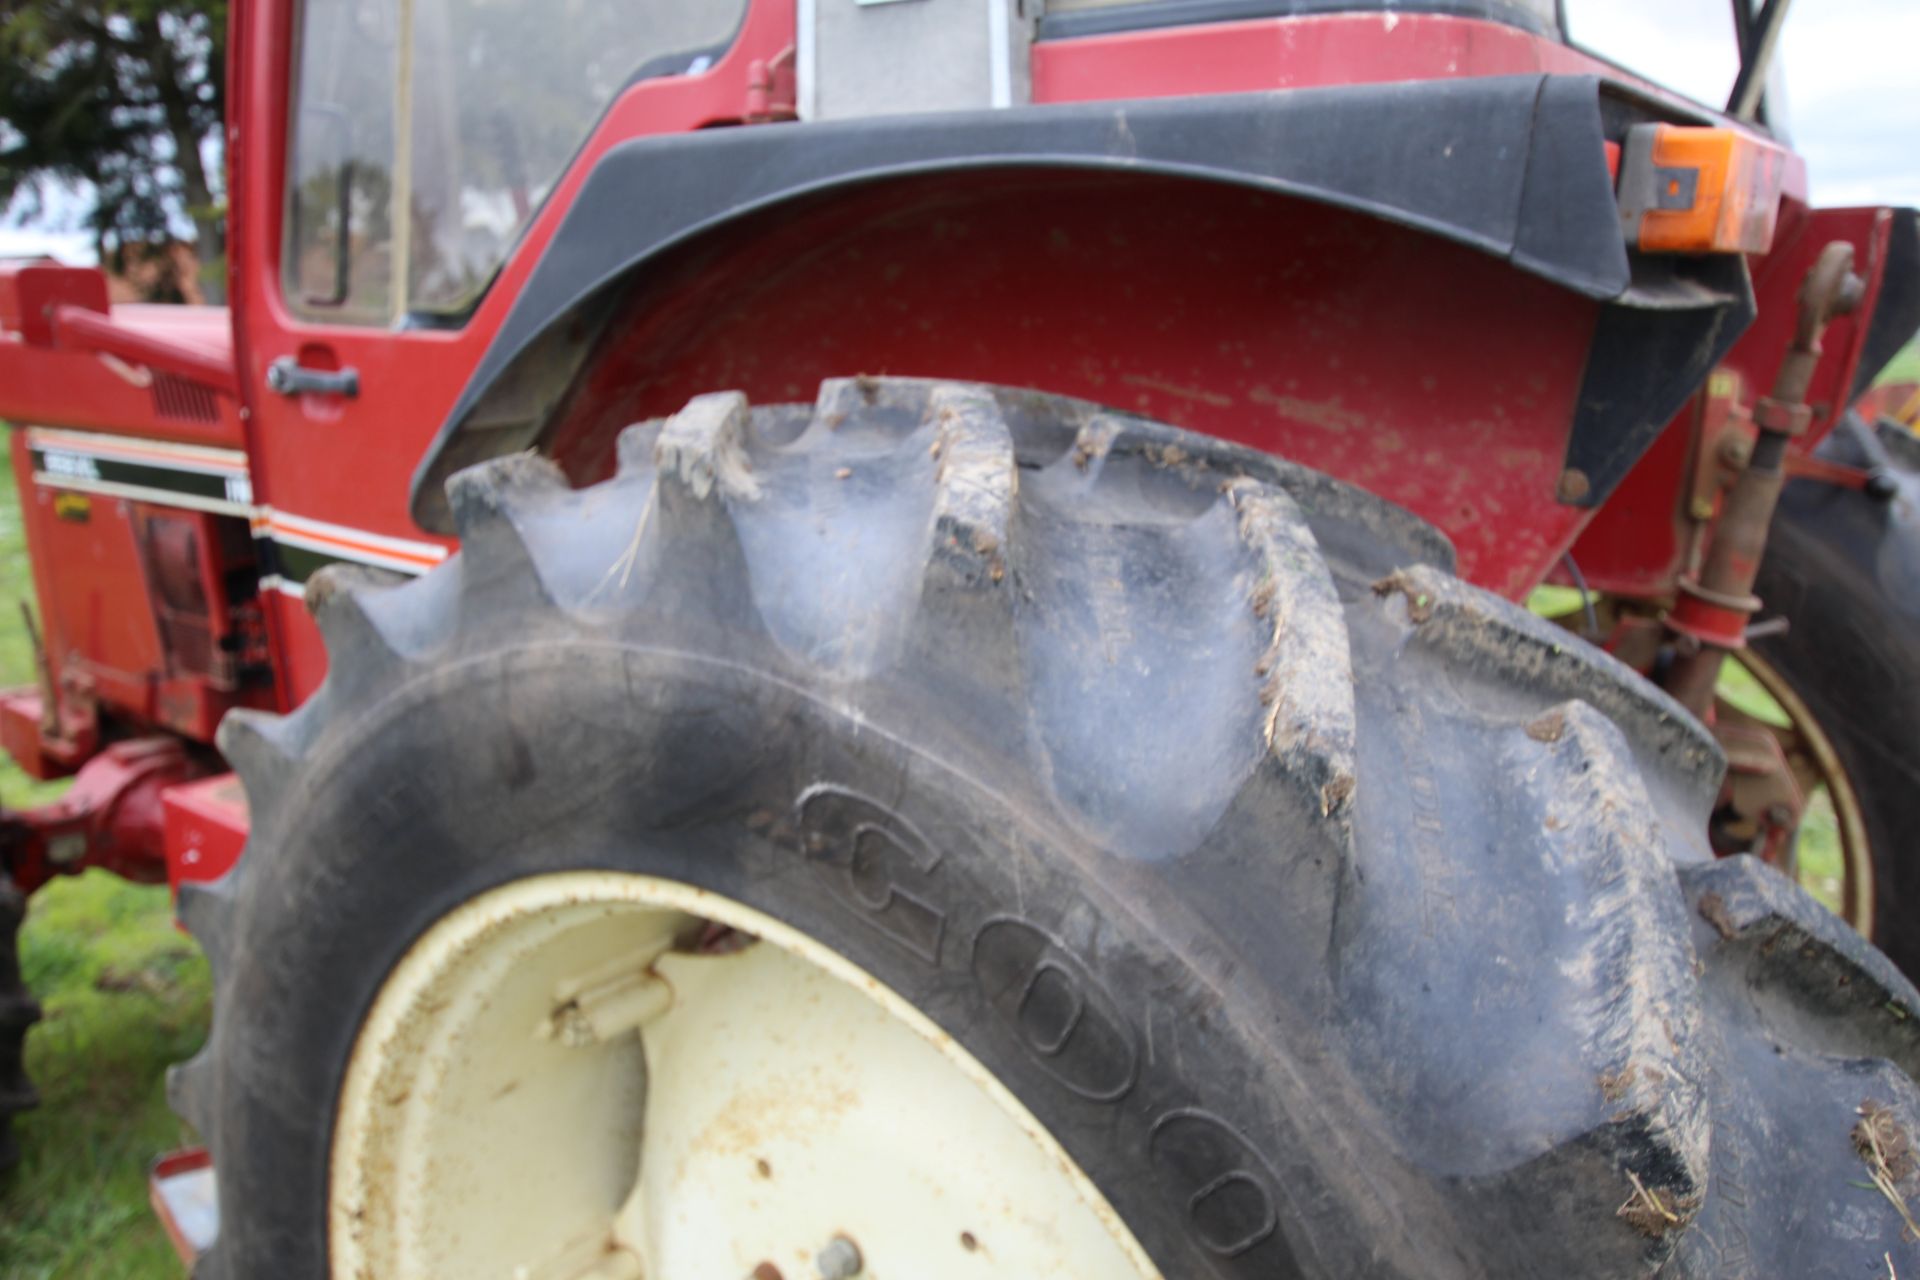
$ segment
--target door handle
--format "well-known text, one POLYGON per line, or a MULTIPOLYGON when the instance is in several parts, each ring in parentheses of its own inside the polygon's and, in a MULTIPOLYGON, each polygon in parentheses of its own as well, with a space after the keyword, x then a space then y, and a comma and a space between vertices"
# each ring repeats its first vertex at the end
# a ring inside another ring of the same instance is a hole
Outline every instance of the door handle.
POLYGON ((357 370, 350 367, 337 370, 314 369, 300 365, 294 356, 283 356, 273 361, 265 372, 268 389, 284 396, 294 396, 311 393, 340 395, 346 398, 356 398, 359 390, 359 376, 357 370))

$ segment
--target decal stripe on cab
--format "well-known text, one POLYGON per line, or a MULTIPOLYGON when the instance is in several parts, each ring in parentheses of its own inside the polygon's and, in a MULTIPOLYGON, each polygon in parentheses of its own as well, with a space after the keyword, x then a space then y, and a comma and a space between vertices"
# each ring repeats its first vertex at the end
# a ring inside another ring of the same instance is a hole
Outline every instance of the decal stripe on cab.
POLYGON ((261 586, 295 596, 303 596, 305 579, 327 564, 349 561, 414 575, 426 572, 446 558, 450 549, 437 543, 391 536, 254 505, 247 456, 239 450, 156 441, 84 431, 31 427, 25 429, 34 483, 53 489, 102 495, 246 518, 263 555, 261 586))

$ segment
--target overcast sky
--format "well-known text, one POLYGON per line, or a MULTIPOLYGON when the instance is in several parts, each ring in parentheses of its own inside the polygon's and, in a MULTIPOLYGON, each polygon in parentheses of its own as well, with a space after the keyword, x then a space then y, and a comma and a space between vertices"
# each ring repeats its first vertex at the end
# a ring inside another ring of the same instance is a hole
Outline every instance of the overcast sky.
MULTIPOLYGON (((1789 129, 1796 149, 1807 158, 1814 200, 1823 205, 1920 203, 1920 0, 1795 0, 1781 46, 1789 129)), ((1724 102, 1737 69, 1728 0, 1565 0, 1572 38, 1654 79, 1709 101, 1724 102)), ((0 254, 50 252, 70 261, 91 261, 90 236, 84 233, 84 200, 55 197, 40 224, 21 228, 15 218, 0 226, 0 254)))
MULTIPOLYGON (((1784 71, 1787 125, 1796 149, 1807 158, 1814 199, 1819 205, 1920 204, 1920 50, 1920 0, 1797 0, 1791 7, 1779 52, 1784 71)), ((1659 81, 1703 98, 1725 102, 1737 69, 1729 0, 1565 0, 1572 38, 1659 81)))

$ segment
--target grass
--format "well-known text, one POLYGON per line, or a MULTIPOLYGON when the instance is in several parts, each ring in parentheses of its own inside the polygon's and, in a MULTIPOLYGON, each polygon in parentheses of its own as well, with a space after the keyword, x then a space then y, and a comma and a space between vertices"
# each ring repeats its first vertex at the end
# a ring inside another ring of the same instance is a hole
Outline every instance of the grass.
POLYGON ((1881 382, 1920 382, 1920 338, 1916 338, 1898 353, 1876 381, 1881 382))
MULTIPOLYGON (((27 1039, 26 1065, 42 1096, 41 1107, 14 1120, 23 1161, 0 1185, 0 1274, 11 1280, 180 1278, 182 1270, 146 1202, 146 1167, 153 1157, 188 1140, 164 1101, 165 1066, 192 1054, 206 1034, 210 1003, 207 967, 192 940, 175 929, 165 888, 133 885, 97 870, 55 882, 35 893, 21 938, 22 973, 46 1014, 27 1039)), ((33 594, 10 464, 0 452, 0 685, 25 684, 34 680, 34 661, 18 605, 33 594)), ((66 783, 38 784, 0 756, 0 800, 15 808, 43 802, 60 794, 66 783)))
POLYGON ((15 1120, 24 1157, 0 1197, 0 1264, 10 1278, 95 1278, 180 1277, 181 1267, 146 1203, 146 1167, 154 1156, 188 1141, 186 1131, 165 1105, 163 1076, 166 1065, 193 1054, 204 1037, 210 1006, 206 963, 191 940, 174 928, 164 889, 133 885, 96 869, 36 893, 22 948, 23 976, 42 1002, 46 1017, 28 1038, 27 1065, 42 1095, 42 1108, 15 1120))

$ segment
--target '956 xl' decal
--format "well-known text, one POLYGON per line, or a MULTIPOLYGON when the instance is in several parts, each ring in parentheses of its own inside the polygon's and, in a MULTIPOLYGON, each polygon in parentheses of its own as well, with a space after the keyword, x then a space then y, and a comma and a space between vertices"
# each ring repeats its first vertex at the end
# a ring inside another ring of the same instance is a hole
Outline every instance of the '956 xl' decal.
MULTIPOLYGON (((26 433, 34 483, 55 491, 57 502, 85 502, 74 495, 93 494, 246 518, 262 554, 261 586, 298 596, 307 578, 325 564, 347 562, 371 565, 406 574, 424 573, 445 558, 449 549, 438 543, 391 536, 284 512, 254 504, 246 453, 239 450, 156 441, 92 432, 30 427, 26 433)), ((82 507, 73 518, 87 518, 82 507)))
POLYGON ((27 429, 27 443, 35 483, 55 489, 99 494, 245 517, 252 513, 252 491, 246 455, 240 450, 142 440, 134 438, 36 427, 27 429))

